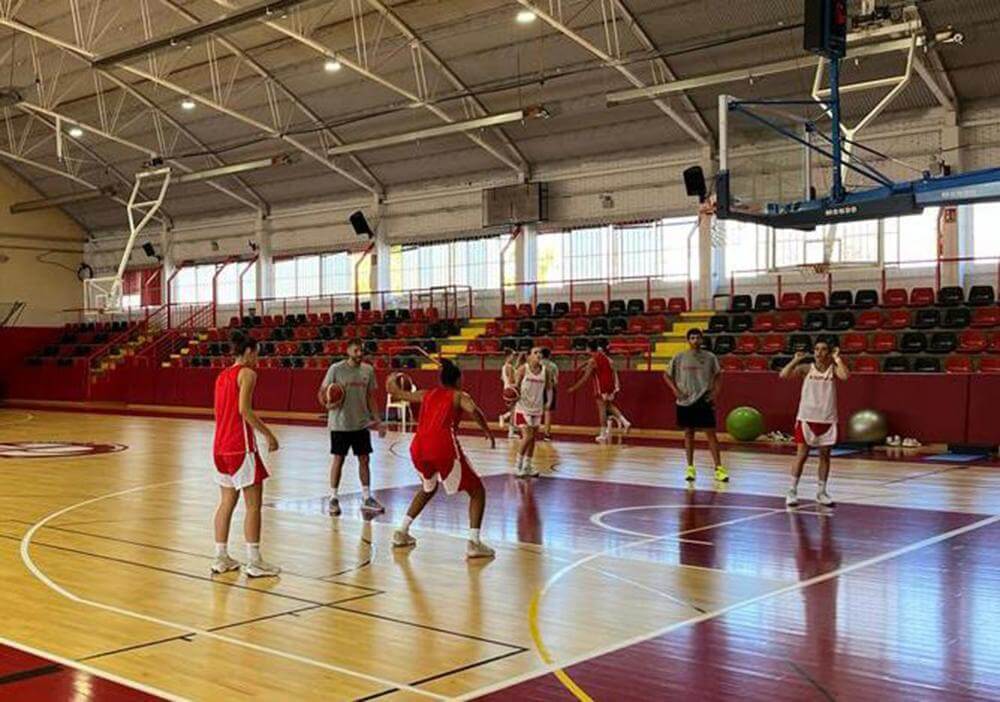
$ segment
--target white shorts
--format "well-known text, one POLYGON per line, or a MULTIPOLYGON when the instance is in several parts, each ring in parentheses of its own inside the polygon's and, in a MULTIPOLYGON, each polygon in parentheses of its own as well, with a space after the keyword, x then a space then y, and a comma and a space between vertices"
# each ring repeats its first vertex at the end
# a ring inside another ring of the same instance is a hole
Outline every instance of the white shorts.
POLYGON ((526 413, 518 408, 514 414, 514 426, 519 427, 525 426, 528 427, 540 427, 542 422, 542 414, 526 413))

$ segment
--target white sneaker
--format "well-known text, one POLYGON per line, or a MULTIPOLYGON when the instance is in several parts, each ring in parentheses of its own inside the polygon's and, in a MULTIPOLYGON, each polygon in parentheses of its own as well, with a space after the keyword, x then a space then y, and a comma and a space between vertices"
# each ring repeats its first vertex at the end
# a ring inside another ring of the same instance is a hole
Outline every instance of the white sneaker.
POLYGON ((540 475, 537 470, 533 467, 519 466, 516 473, 516 477, 524 479, 536 477, 539 477, 540 475))
POLYGON ((495 558, 495 552, 492 548, 481 542, 476 542, 469 540, 467 542, 466 555, 466 559, 495 558))
POLYGON ((902 447, 909 448, 917 448, 922 445, 919 441, 913 438, 908 438, 902 439, 902 447))
POLYGON ((271 577, 279 575, 281 571, 280 567, 268 563, 262 559, 242 565, 242 573, 249 578, 266 577, 271 577))
POLYGON ((796 507, 799 503, 796 488, 789 488, 785 496, 785 507, 796 507))
POLYGON ((373 497, 369 497, 362 502, 361 509, 364 512, 376 514, 380 514, 385 512, 385 507, 373 497))
POLYGON ((820 505, 826 507, 833 507, 835 503, 831 496, 824 490, 817 492, 816 498, 816 502, 820 505))
POLYGON ((627 420, 622 420, 622 430, 625 435, 627 435, 632 427, 632 423, 627 420))
POLYGON ((213 561, 211 565, 211 573, 220 574, 233 571, 239 569, 241 566, 240 562, 227 555, 217 556, 213 561))
POLYGON ((518 437, 517 433, 514 426, 510 425, 508 429, 507 439, 513 439, 518 437))
POLYGON ((900 436, 896 435, 892 435, 887 438, 886 443, 888 446, 895 447, 901 446, 902 440, 900 436))
POLYGON ((401 548, 416 546, 416 539, 409 532, 405 532, 402 530, 397 530, 393 533, 392 542, 393 548, 401 548))
POLYGON ((608 435, 604 433, 600 433, 594 440, 598 443, 607 443, 609 439, 608 435))

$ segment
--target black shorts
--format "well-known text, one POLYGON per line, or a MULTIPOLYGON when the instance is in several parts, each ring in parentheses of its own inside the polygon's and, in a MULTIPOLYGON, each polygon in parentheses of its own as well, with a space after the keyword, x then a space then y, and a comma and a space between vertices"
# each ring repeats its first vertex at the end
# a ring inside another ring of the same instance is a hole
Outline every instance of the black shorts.
POLYGON ((372 447, 369 429, 363 429, 355 431, 330 431, 331 455, 341 456, 345 456, 352 450, 355 456, 364 456, 372 454, 372 447))
POLYGON ((556 406, 557 394, 555 388, 546 392, 547 411, 556 411, 556 406), (549 400, 551 403, 549 406, 549 400))
POLYGON ((715 405, 705 396, 703 396, 691 405, 676 405, 678 427, 685 429, 716 429, 715 405))

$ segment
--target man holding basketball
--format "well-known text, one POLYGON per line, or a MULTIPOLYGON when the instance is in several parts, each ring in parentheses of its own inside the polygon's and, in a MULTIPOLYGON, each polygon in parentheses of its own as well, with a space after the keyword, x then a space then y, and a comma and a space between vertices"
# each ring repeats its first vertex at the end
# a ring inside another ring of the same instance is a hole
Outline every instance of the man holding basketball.
POLYGON ((691 484, 697 479, 694 458, 694 443, 696 431, 704 431, 715 467, 714 479, 721 482, 728 482, 729 476, 722 462, 716 431, 715 401, 721 388, 721 367, 717 358, 714 354, 702 348, 703 335, 700 329, 692 328, 685 335, 690 348, 674 356, 664 376, 664 380, 675 396, 677 423, 684 431, 684 443, 687 461, 685 480, 691 484))
POLYGON ((347 347, 347 358, 333 365, 328 369, 318 393, 319 403, 328 409, 328 428, 330 432, 331 450, 329 513, 333 516, 341 515, 338 491, 345 459, 349 451, 353 451, 358 461, 363 500, 361 508, 364 513, 373 514, 384 512, 384 507, 371 495, 370 482, 370 456, 372 449, 369 428, 376 428, 382 438, 386 432, 380 421, 376 393, 375 371, 371 365, 362 362, 362 345, 360 340, 352 338, 347 347), (328 403, 328 390, 333 383, 343 388, 343 399, 338 403, 328 403))
POLYGON ((400 373, 392 373, 387 381, 387 391, 393 399, 421 404, 417 429, 410 448, 413 465, 421 475, 422 487, 414 496, 400 527, 393 535, 393 547, 400 548, 415 546, 417 540, 408 532, 412 523, 435 494, 439 485, 444 485, 447 494, 463 491, 470 496, 469 513, 470 529, 466 547, 466 558, 493 558, 494 550, 480 541, 480 530, 485 508, 485 488, 458 443, 456 429, 463 415, 473 418, 485 434, 491 448, 495 448, 495 442, 485 416, 469 395, 461 390, 461 370, 449 360, 441 360, 440 386, 429 390, 403 390, 400 386, 400 373))
POLYGON ((521 429, 522 437, 519 448, 516 469, 517 478, 537 477, 539 474, 532 465, 537 433, 541 426, 544 413, 551 400, 550 394, 552 383, 551 376, 542 362, 541 347, 535 347, 531 351, 525 364, 518 368, 516 376, 516 384, 518 396, 514 411, 514 424, 521 429))
POLYGON ((610 359, 604 352, 596 340, 590 340, 589 347, 591 357, 585 365, 580 378, 568 391, 572 393, 593 377, 594 391, 600 425, 599 433, 595 440, 599 443, 610 442, 611 430, 608 419, 609 415, 617 418, 626 434, 631 427, 631 423, 627 420, 615 403, 615 399, 620 389, 617 373, 610 359))
POLYGON ((234 364, 220 373, 215 382, 214 399, 215 428, 213 451, 216 470, 215 481, 220 486, 220 501, 214 517, 215 556, 211 566, 212 573, 223 573, 241 568, 247 577, 277 576, 281 569, 264 561, 260 554, 261 514, 263 484, 269 475, 258 449, 255 430, 266 438, 269 453, 279 449, 278 439, 253 410, 253 397, 257 378, 258 342, 250 337, 234 339, 236 360, 234 364), (229 556, 227 546, 232 516, 241 493, 245 504, 244 531, 248 562, 243 565, 229 556))

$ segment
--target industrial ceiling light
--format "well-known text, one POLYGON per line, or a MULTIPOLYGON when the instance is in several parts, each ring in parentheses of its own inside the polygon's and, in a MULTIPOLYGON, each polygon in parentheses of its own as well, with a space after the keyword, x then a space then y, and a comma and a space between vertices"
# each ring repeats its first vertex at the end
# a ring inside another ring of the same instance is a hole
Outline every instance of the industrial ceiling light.
POLYGON ((329 73, 333 73, 341 70, 342 64, 336 59, 327 59, 324 64, 324 70, 329 73))
POLYGON ((184 98, 180 104, 183 109, 189 111, 195 109, 196 105, 195 101, 190 98, 184 98))
POLYGON ((84 131, 80 127, 74 126, 68 130, 69 135, 73 138, 80 138, 84 135, 84 131))
POLYGON ((535 21, 537 17, 535 13, 527 9, 523 9, 518 12, 516 17, 516 21, 521 24, 529 24, 535 21))

